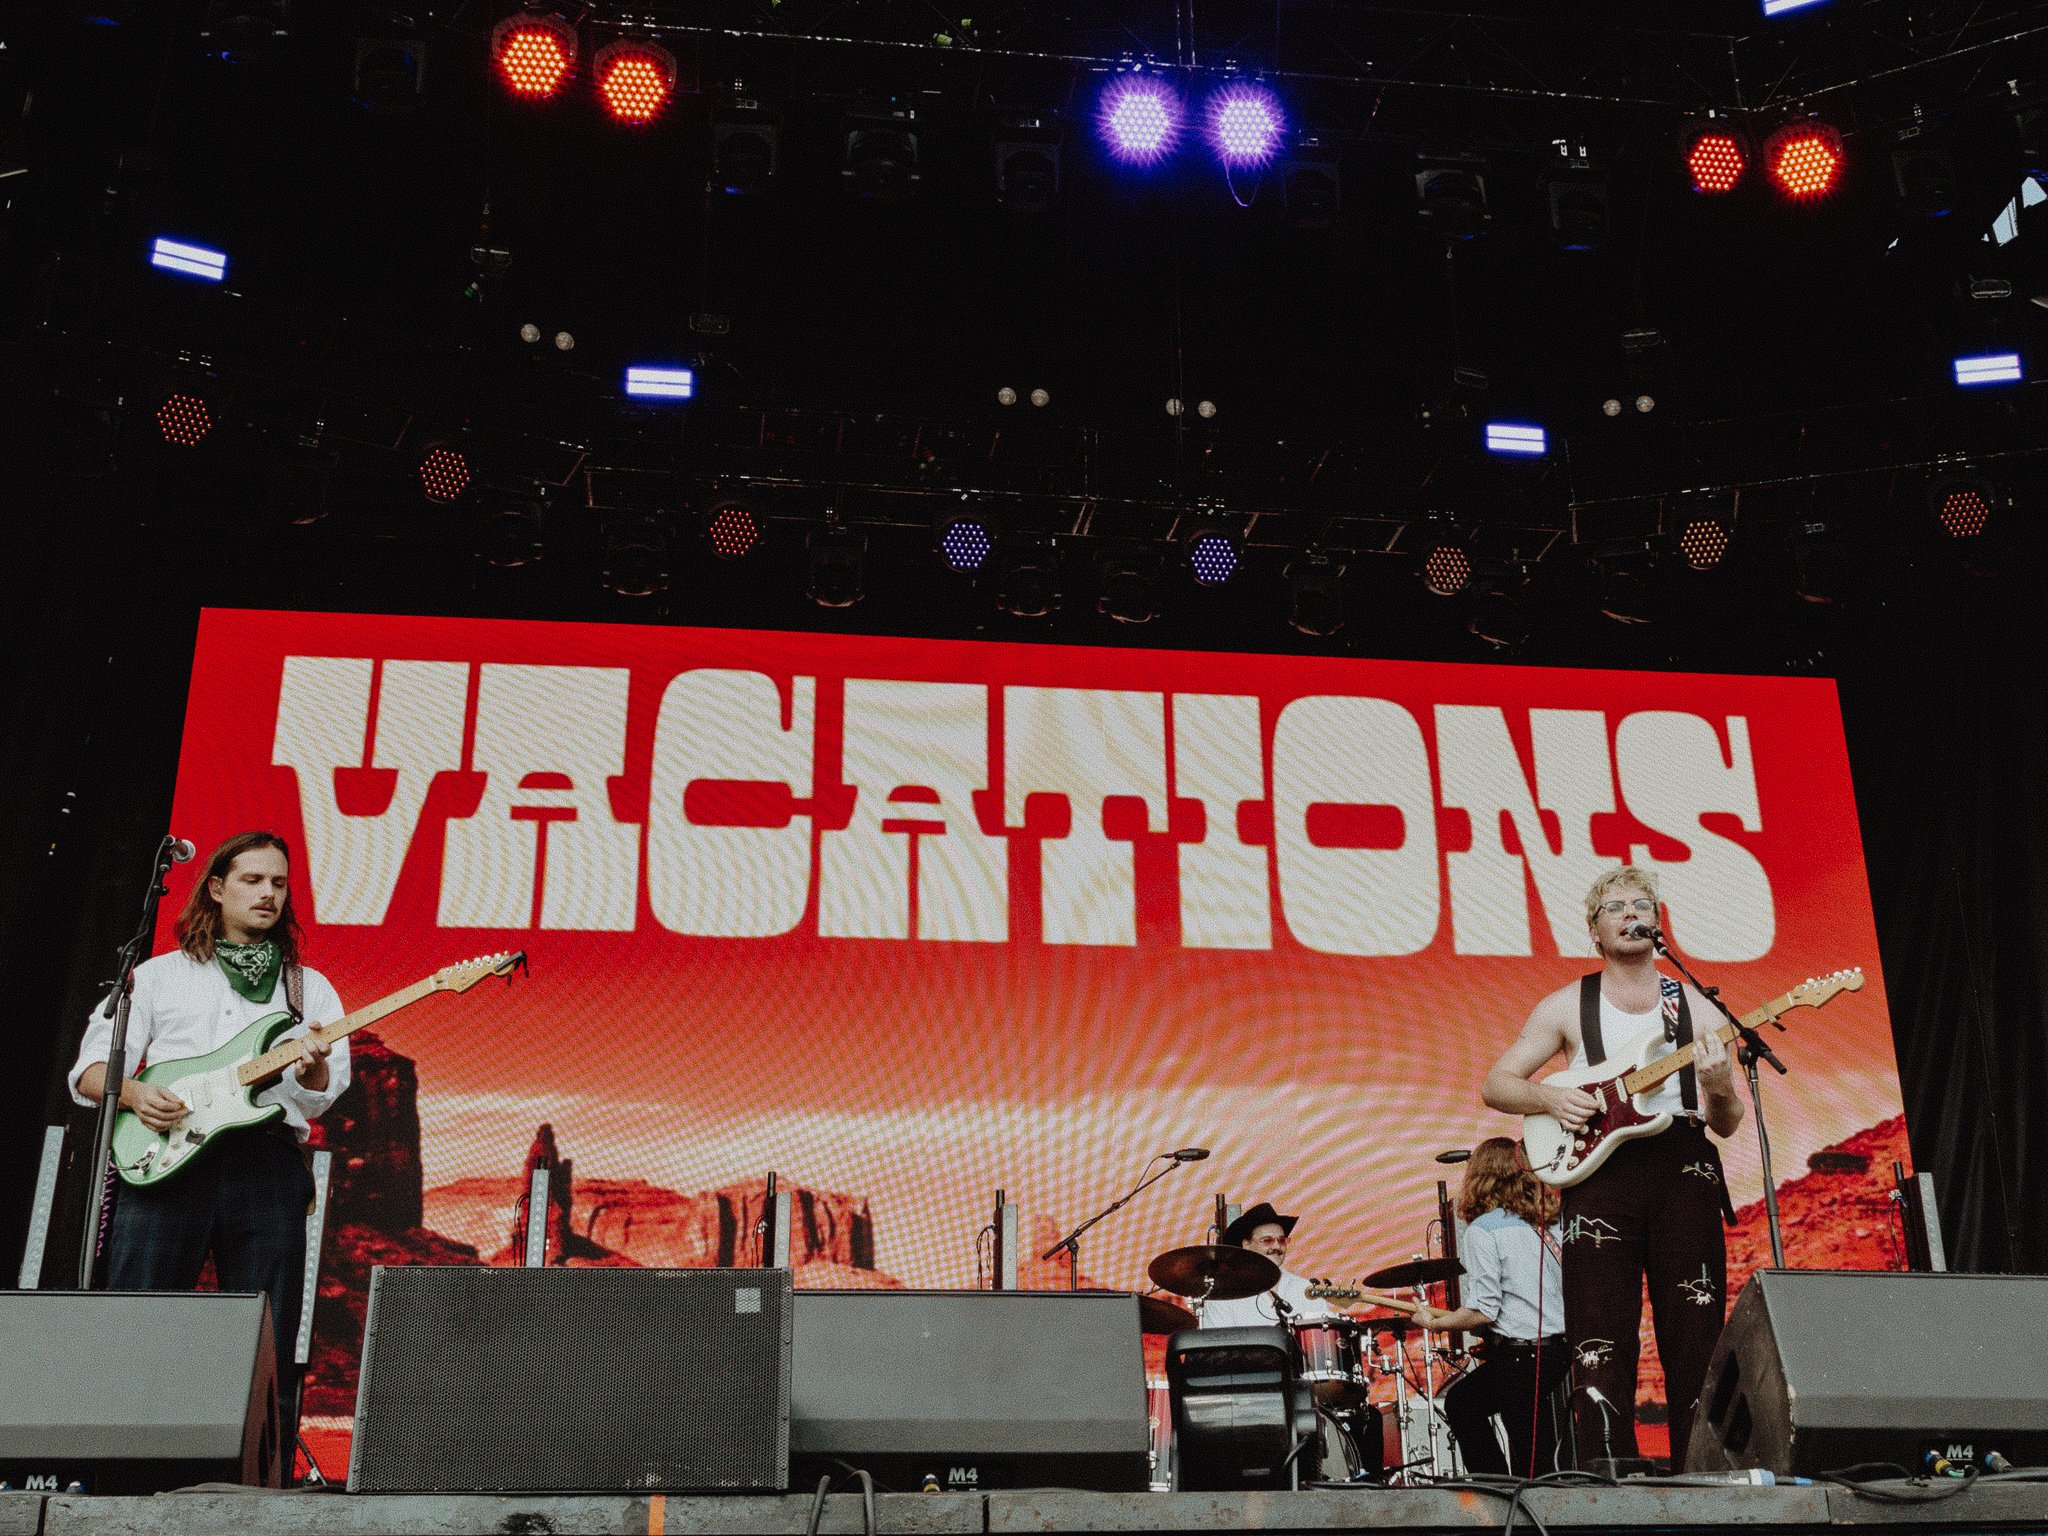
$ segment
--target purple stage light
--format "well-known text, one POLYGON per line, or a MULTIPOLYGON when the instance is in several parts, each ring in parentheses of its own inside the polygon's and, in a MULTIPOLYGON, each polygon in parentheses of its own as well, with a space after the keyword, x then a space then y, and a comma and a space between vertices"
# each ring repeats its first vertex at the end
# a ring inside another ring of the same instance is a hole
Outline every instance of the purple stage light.
POLYGON ((1174 95, 1162 81, 1124 75, 1113 82, 1104 93, 1101 112, 1101 130, 1110 150, 1119 158, 1131 161, 1159 160, 1171 151, 1178 132, 1178 104, 1174 95))
POLYGON ((1246 83, 1227 85, 1211 96, 1208 105, 1209 134, 1215 151, 1226 165, 1245 166, 1262 164, 1278 153, 1286 122, 1277 97, 1264 88, 1246 83))
POLYGON ((995 545, 990 527, 969 515, 954 520, 944 528, 939 540, 941 553, 951 569, 961 572, 977 572, 985 564, 995 545))
POLYGON ((1195 580, 1201 586, 1216 586, 1227 582, 1236 572, 1240 563, 1240 555, 1236 541, 1223 532, 1207 531, 1195 534, 1188 542, 1186 558, 1195 580))

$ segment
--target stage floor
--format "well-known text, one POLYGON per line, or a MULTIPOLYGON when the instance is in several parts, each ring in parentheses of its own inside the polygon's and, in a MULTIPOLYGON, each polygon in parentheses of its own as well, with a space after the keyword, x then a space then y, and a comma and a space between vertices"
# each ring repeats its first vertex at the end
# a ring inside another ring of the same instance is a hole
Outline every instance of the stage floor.
MULTIPOLYGON (((0 1536, 660 1536, 664 1533, 729 1533, 733 1536, 804 1536, 811 1511, 810 1496, 363 1495, 202 1490, 140 1498, 0 1492, 0 1536)), ((881 1495, 876 1500, 876 1536, 1027 1536, 1069 1532, 1316 1532, 1346 1529, 1455 1533, 1500 1528, 1507 1511, 1506 1499, 1471 1491, 1419 1489, 1267 1494, 1100 1494, 1055 1490, 979 1494, 881 1495)), ((1998 1528, 2048 1530, 2048 1484, 1984 1480, 1948 1499, 1909 1505, 1880 1502, 1837 1488, 1548 1488, 1529 1491, 1516 1525, 1557 1531, 1742 1530, 1745 1536, 1852 1526, 1962 1533, 1998 1528)), ((857 1495, 832 1495, 817 1529, 826 1536, 864 1536, 862 1502, 857 1495)))

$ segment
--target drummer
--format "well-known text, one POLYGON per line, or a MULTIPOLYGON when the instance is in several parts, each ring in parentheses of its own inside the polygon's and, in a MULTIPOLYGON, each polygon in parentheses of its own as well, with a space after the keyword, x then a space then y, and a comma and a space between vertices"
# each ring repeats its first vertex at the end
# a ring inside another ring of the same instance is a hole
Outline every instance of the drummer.
POLYGON ((1221 1235, 1222 1244, 1241 1247, 1271 1260, 1281 1270, 1277 1282, 1265 1292, 1239 1299, 1210 1301, 1202 1308, 1200 1324, 1203 1328, 1266 1326, 1291 1323, 1336 1315, 1326 1302, 1308 1298, 1309 1280, 1284 1269, 1290 1237, 1299 1217, 1279 1214, 1270 1203, 1262 1201, 1243 1210, 1221 1235))

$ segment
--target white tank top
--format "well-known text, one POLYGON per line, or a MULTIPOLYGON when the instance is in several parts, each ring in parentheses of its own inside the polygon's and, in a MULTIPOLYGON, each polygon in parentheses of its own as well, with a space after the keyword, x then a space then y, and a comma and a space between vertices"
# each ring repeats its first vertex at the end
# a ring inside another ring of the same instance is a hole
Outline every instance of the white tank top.
MULTIPOLYGON (((1635 1066, 1645 1037, 1654 1035, 1661 1044, 1665 1043, 1664 1018, 1661 1006, 1645 1013, 1626 1012, 1610 1001, 1603 991, 1599 1000, 1602 1041, 1606 1057, 1605 1066, 1615 1071, 1635 1066)), ((1639 1098, 1638 1107, 1646 1113, 1685 1114, 1679 1074, 1673 1074, 1650 1093, 1639 1098)), ((1569 1065, 1577 1069, 1587 1065, 1583 1040, 1575 1049, 1569 1065)), ((1667 1049, 1678 1049, 1673 1043, 1667 1049)))

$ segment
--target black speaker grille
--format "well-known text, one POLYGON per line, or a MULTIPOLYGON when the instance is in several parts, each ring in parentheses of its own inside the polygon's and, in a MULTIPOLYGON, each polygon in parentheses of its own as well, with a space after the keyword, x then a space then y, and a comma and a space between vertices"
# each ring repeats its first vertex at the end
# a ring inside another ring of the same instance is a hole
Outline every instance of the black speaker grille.
POLYGON ((351 1491, 779 1491, 787 1486, 791 1277, 780 1270, 509 1269, 423 1266, 379 1268, 372 1277, 350 1471, 351 1491))

